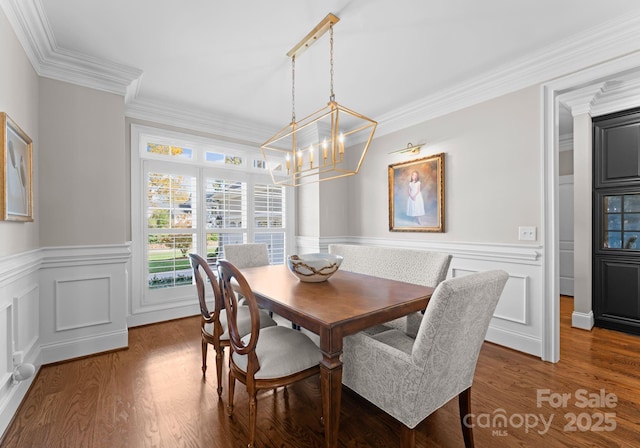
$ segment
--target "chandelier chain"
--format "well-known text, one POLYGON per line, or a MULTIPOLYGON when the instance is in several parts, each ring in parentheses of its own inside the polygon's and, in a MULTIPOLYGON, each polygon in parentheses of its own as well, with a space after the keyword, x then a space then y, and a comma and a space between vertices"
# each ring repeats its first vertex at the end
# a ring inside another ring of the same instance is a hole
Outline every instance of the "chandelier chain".
POLYGON ((291 59, 292 59, 292 118, 290 122, 295 123, 296 118, 295 113, 295 59, 296 59, 294 54, 291 59))
POLYGON ((334 44, 333 31, 333 24, 331 24, 329 29, 330 35, 330 100, 331 102, 335 101, 334 84, 334 47, 333 42, 334 44))

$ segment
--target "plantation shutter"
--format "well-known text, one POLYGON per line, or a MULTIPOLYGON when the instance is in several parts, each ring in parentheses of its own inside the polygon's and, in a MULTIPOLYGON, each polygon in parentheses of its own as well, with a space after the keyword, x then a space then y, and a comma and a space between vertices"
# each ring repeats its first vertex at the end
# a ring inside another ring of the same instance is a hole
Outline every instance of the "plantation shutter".
POLYGON ((285 250, 285 187, 266 184, 255 184, 253 190, 253 196, 254 212, 253 216, 254 232, 254 241, 260 243, 266 243, 268 248, 270 260, 271 264, 284 264, 285 250))
POLYGON ((149 288, 153 289, 177 286, 190 283, 192 278, 188 255, 196 245, 197 216, 196 191, 196 177, 188 175, 157 171, 148 172, 146 182, 147 198, 147 259, 149 280, 149 288))

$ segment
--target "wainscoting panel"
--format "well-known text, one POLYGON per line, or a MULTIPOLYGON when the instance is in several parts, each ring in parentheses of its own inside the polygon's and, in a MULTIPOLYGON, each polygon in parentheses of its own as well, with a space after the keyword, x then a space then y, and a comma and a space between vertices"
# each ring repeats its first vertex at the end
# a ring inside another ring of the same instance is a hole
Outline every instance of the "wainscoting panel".
POLYGON ((98 277, 94 278, 55 280, 55 332, 111 323, 110 310, 112 306, 112 299, 111 295, 112 285, 112 277, 98 277))
POLYGON ((12 354, 13 352, 13 340, 11 336, 13 333, 13 320, 12 316, 13 312, 13 306, 10 302, 6 302, 3 306, 0 307, 0 334, 9 336, 7 337, 3 338, 2 344, 0 344, 0 400, 5 399, 10 391, 10 377, 13 370, 12 354))
POLYGON ((0 258, 0 434, 6 429, 27 392, 35 376, 17 384, 12 383, 12 373, 15 366, 14 359, 14 353, 16 362, 32 363, 38 370, 41 364, 39 326, 39 293, 38 272, 41 260, 40 251, 31 251, 7 257, 0 258))
POLYGON ((122 245, 43 248, 42 265, 40 272, 40 332, 43 363, 50 363, 126 347, 128 343, 127 312, 129 296, 128 273, 127 269, 131 252, 128 244, 122 245))
MULTIPOLYGON (((527 288, 528 279, 526 276, 518 275, 510 275, 505 287, 503 293, 494 313, 494 318, 497 318, 525 325, 527 324, 528 294, 528 286, 527 288)), ((451 269, 451 276, 453 279, 473 272, 461 269, 451 269)))
POLYGON ((38 343, 39 341, 39 288, 38 284, 32 284, 31 286, 15 295, 13 299, 13 320, 14 350, 25 353, 29 353, 35 350, 39 351, 38 343))

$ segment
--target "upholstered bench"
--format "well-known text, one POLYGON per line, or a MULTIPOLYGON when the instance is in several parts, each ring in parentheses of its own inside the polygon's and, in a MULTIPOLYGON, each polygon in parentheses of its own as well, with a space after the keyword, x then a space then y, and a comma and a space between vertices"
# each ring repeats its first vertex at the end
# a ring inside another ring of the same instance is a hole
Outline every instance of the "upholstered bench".
MULTIPOLYGON (((352 272, 427 286, 434 288, 446 278, 452 256, 448 254, 435 252, 410 249, 373 246, 367 246, 340 244, 329 244, 329 252, 344 257, 340 269, 352 272)), ((391 328, 396 328, 415 338, 422 319, 422 314, 418 312, 382 325, 365 330, 366 333, 373 334, 385 331, 391 328)))

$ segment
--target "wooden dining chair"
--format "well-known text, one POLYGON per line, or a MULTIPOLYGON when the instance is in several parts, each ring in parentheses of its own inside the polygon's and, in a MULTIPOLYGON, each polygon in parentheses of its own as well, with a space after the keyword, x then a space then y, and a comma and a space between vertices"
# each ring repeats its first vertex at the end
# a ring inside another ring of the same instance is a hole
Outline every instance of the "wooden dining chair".
POLYGON ((396 328, 372 335, 361 332, 344 338, 342 383, 402 423, 401 448, 415 448, 415 427, 428 416, 458 395, 460 418, 465 448, 474 448, 470 404, 471 388, 478 356, 486 335, 490 321, 508 277, 506 271, 497 270, 471 274, 443 281, 436 289, 428 305, 415 339, 396 328))
MULTIPOLYGON (((236 268, 241 269, 253 267, 265 266, 270 264, 268 251, 268 247, 266 243, 245 243, 243 244, 227 244, 223 246, 223 258, 233 264, 236 268)), ((292 328, 296 329, 300 329, 297 325, 291 323, 292 328)), ((275 314, 269 310, 269 316, 273 318, 275 314)), ((281 325, 284 319, 279 317, 281 325)), ((241 296, 241 304, 245 303, 241 296)))
POLYGON ((231 350, 229 374, 229 397, 226 411, 230 417, 233 413, 235 381, 238 380, 245 385, 249 398, 249 448, 253 448, 255 443, 257 408, 257 391, 263 389, 273 389, 290 384, 320 373, 319 363, 322 359, 321 352, 311 339, 302 332, 283 326, 260 327, 262 316, 259 311, 252 289, 238 269, 232 263, 222 259, 218 263, 222 294, 227 312, 231 350), (244 336, 240 330, 239 316, 243 305, 239 307, 234 285, 245 298, 251 317, 251 333, 244 336))
MULTIPOLYGON (((217 392, 220 397, 222 393, 222 364, 224 356, 224 348, 230 346, 227 324, 227 317, 218 279, 206 261, 197 254, 191 253, 189 255, 193 271, 201 313, 201 337, 202 359, 202 373, 206 375, 207 365, 207 351, 208 345, 213 345, 216 355, 217 392), (213 293, 213 311, 209 310, 206 298, 205 278, 207 278, 213 293), (204 278, 201 271, 205 274, 204 278)), ((237 311, 238 331, 242 334, 248 334, 251 330, 251 319, 249 308, 243 307, 237 311)), ((265 327, 277 325, 275 321, 269 317, 267 313, 260 312, 260 325, 265 327)))

